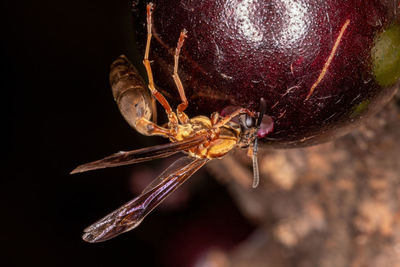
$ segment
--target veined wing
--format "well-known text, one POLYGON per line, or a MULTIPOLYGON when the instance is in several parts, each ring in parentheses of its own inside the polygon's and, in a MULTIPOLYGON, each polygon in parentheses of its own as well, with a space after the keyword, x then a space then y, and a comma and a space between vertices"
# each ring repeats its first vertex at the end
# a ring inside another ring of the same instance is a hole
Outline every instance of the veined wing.
POLYGON ((72 174, 93 170, 105 168, 132 164, 170 156, 181 151, 193 148, 204 142, 206 139, 206 135, 200 135, 190 139, 149 147, 131 151, 125 152, 126 151, 121 151, 99 160, 87 163, 79 166, 73 170, 69 173, 72 174))
POLYGON ((160 181, 158 184, 151 188, 146 188, 141 195, 134 199, 90 226, 84 230, 84 234, 82 238, 86 241, 92 243, 105 241, 130 230, 138 226, 145 217, 168 196, 209 160, 190 157, 182 157, 176 161, 159 176, 156 181, 160 181))

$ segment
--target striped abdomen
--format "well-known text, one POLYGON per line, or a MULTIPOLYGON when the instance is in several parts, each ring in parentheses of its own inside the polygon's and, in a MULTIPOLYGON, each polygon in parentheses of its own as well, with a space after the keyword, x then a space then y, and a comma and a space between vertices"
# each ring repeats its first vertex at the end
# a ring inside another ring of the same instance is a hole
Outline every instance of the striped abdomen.
POLYGON ((110 79, 113 96, 119 108, 121 113, 125 119, 132 127, 141 132, 136 126, 136 122, 141 118, 144 118, 148 120, 152 117, 152 98, 143 80, 137 70, 127 58, 123 55, 121 55, 111 64, 110 79))

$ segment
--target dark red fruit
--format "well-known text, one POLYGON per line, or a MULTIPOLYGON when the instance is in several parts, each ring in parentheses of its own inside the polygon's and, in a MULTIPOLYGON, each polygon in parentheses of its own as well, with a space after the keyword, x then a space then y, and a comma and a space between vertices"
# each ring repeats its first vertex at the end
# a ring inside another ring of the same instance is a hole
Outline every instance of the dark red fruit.
MULTIPOLYGON (((183 48, 179 71, 189 100, 188 113, 193 116, 222 110, 228 106, 240 106, 258 110, 259 100, 262 96, 267 102, 267 114, 274 120, 274 130, 262 140, 276 146, 291 146, 318 143, 346 133, 359 119, 375 112, 389 100, 395 89, 399 87, 400 69, 400 9, 398 0, 257 0, 156 0, 153 18, 154 36, 150 55, 156 81, 162 92, 167 91, 178 104, 179 98, 171 76, 173 64, 173 52, 182 28, 189 31, 183 48)), ((134 7, 135 16, 139 16, 138 37, 142 54, 146 38, 145 19, 145 6, 141 4, 134 7)))

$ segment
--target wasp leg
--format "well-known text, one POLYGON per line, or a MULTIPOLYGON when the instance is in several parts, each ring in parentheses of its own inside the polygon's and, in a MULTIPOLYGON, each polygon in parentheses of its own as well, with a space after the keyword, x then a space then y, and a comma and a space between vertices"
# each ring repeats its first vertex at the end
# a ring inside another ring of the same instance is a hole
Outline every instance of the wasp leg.
POLYGON ((135 129, 142 134, 147 136, 156 135, 166 137, 168 138, 171 137, 171 133, 169 129, 159 126, 151 121, 147 119, 142 117, 137 120, 135 124, 135 129))
POLYGON ((212 113, 210 117, 212 125, 213 125, 217 124, 220 118, 220 114, 217 112, 213 112, 215 113, 212 113))
POLYGON ((241 114, 247 114, 250 116, 255 117, 256 114, 245 108, 239 108, 232 113, 218 121, 217 123, 213 125, 213 128, 219 128, 226 124, 230 121, 235 117, 241 114))
POLYGON ((177 125, 178 123, 176 115, 172 110, 168 102, 162 94, 156 90, 154 83, 153 76, 149 59, 150 44, 151 42, 152 34, 151 30, 152 26, 152 15, 153 5, 154 4, 150 3, 147 6, 147 40, 144 59, 143 62, 144 66, 145 66, 148 78, 148 86, 152 94, 164 108, 167 114, 169 122, 174 125, 177 125))
POLYGON ((184 88, 181 81, 178 73, 179 57, 180 52, 184 42, 184 39, 188 36, 186 35, 187 31, 183 30, 180 34, 180 35, 175 52, 174 59, 175 60, 174 67, 174 71, 172 76, 179 92, 179 93, 182 103, 178 105, 177 110, 178 119, 179 119, 181 123, 188 123, 189 119, 187 115, 183 112, 185 111, 188 105, 188 102, 185 93, 184 88))

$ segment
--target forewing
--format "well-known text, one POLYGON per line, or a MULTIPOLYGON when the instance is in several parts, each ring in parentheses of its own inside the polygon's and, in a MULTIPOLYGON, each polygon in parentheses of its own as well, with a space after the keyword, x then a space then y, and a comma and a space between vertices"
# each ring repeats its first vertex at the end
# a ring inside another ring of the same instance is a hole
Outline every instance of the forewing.
POLYGON ((84 230, 83 240, 91 243, 104 241, 112 238, 120 234, 128 231, 138 226, 145 217, 168 196, 189 178, 193 174, 206 163, 209 159, 201 159, 189 157, 183 157, 179 159, 163 172, 157 179, 157 181, 161 181, 152 188, 146 188, 141 195, 134 199, 90 226, 84 230))
POLYGON ((204 142, 207 138, 203 135, 201 135, 193 138, 177 142, 168 143, 166 144, 149 147, 131 151, 121 151, 99 160, 87 163, 79 166, 69 173, 72 174, 93 170, 105 168, 132 164, 151 160, 161 158, 167 157, 176 153, 193 148, 204 142))

